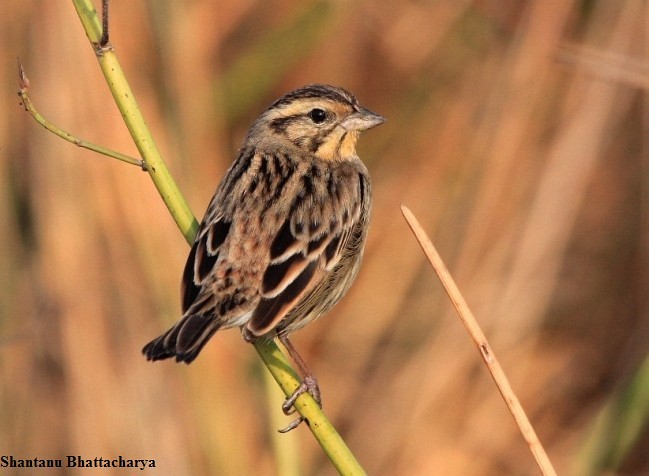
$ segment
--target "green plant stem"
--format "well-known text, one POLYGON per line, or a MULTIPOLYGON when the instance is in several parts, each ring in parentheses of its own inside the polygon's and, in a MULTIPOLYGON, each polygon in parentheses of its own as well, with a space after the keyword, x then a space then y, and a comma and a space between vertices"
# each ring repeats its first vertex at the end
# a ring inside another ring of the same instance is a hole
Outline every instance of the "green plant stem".
POLYGON ((99 63, 112 95, 131 135, 146 165, 146 169, 172 216, 188 243, 192 244, 198 227, 198 223, 162 159, 151 134, 146 124, 115 53, 109 45, 105 48, 99 48, 99 42, 101 38, 101 25, 95 9, 90 0, 72 0, 88 38, 94 47, 99 63))
MULTIPOLYGON (((170 174, 155 145, 112 47, 100 48, 101 30, 100 22, 95 9, 90 0, 72 0, 88 37, 95 50, 102 71, 129 131, 146 164, 146 168, 166 205, 188 243, 193 242, 198 226, 196 220, 170 174)), ((297 400, 295 405, 297 412, 308 420, 310 429, 334 465, 341 474, 350 475, 361 475, 365 472, 335 429, 309 394, 303 394, 297 400)), ((254 343, 255 348, 270 372, 287 397, 300 385, 300 379, 274 341, 260 339, 254 343)))
MULTIPOLYGON (((295 407, 298 413, 309 421, 309 427, 320 445, 341 475, 362 475, 366 474, 355 457, 331 423, 322 412, 309 393, 304 393, 296 400, 295 407)), ((260 339, 255 344, 255 348, 271 373, 287 397, 291 395, 300 384, 300 379, 294 370, 288 364, 286 358, 274 341, 260 339)))

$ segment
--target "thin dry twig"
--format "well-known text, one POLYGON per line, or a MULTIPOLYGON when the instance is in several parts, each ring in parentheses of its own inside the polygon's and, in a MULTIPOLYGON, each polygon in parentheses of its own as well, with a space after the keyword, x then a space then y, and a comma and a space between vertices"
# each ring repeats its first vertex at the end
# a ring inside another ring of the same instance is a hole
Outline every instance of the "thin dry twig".
POLYGON ((444 263, 431 241, 413 214, 406 206, 402 205, 401 209, 404 216, 430 263, 441 281, 461 320, 477 347, 489 371, 518 426, 521 433, 528 444, 533 455, 544 476, 556 476, 556 473, 547 455, 525 413, 506 376, 485 336, 444 263))
POLYGON ((146 164, 142 159, 134 158, 129 156, 96 144, 83 140, 60 128, 43 117, 30 100, 28 93, 30 85, 30 81, 26 75, 25 70, 19 59, 18 66, 19 87, 18 94, 22 101, 22 105, 27 112, 42 126, 59 137, 78 146, 98 153, 106 156, 114 158, 132 165, 136 165, 144 171, 148 170, 146 164))

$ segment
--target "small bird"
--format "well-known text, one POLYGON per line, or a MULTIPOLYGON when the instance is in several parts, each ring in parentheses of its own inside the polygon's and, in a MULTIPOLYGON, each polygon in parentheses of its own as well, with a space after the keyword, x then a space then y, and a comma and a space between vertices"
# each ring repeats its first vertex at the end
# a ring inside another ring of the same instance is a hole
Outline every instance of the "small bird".
MULTIPOLYGON (((327 85, 312 84, 288 93, 269 106, 253 124, 235 160, 220 183, 208 207, 187 260, 181 284, 182 318, 172 328, 145 346, 143 352, 147 359, 154 361, 173 357, 179 362, 191 363, 218 329, 241 327, 245 341, 278 337, 302 372, 302 384, 283 406, 285 414, 292 413, 296 397, 309 391, 320 405, 320 393, 316 381, 288 338, 288 334, 303 327, 331 309, 347 292, 359 269, 368 228, 371 206, 371 188, 367 169, 356 154, 356 143, 360 133, 384 122, 385 118, 360 106, 355 97, 344 89, 327 85)), ((304 420, 299 418, 282 431, 292 430, 304 420)))

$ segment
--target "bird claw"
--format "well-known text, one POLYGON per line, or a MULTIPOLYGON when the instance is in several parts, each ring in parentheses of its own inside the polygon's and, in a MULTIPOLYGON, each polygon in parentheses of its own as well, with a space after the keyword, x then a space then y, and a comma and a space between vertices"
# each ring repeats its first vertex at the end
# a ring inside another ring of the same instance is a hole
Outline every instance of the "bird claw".
POLYGON ((298 397, 305 393, 309 393, 320 407, 322 406, 320 391, 317 381, 313 376, 307 375, 295 391, 285 401, 282 405, 282 409, 285 414, 289 415, 295 412, 295 403, 298 397))
POLYGON ((284 428, 283 429, 279 429, 278 432, 282 433, 286 433, 296 428, 303 422, 308 421, 303 417, 299 417, 291 422, 291 423, 284 428))
MULTIPOLYGON (((310 375, 306 375, 299 387, 288 397, 282 405, 282 410, 285 415, 291 415, 296 411, 295 404, 296 401, 299 396, 305 393, 309 393, 321 409, 322 405, 320 390, 316 379, 310 375)), ((284 429, 278 430, 281 433, 286 433, 298 427, 303 422, 308 420, 301 416, 293 421, 286 427, 284 429)))

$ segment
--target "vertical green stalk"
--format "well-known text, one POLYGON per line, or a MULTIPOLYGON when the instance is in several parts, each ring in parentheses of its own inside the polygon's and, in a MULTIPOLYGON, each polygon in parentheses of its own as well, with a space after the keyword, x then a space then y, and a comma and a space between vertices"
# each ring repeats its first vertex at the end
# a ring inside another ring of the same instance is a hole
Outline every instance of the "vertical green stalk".
POLYGON ((101 36, 101 25, 91 0, 72 0, 90 41, 94 46, 100 66, 117 106, 138 149, 154 184, 177 225, 190 245, 194 239, 197 230, 198 224, 185 199, 179 190, 168 169, 163 161, 151 134, 146 124, 115 53, 109 48, 102 50, 98 49, 101 36))

